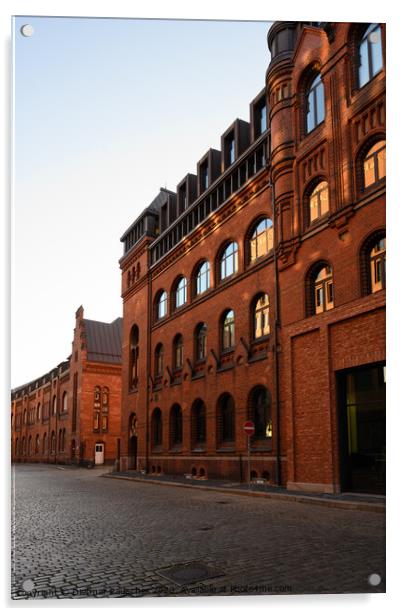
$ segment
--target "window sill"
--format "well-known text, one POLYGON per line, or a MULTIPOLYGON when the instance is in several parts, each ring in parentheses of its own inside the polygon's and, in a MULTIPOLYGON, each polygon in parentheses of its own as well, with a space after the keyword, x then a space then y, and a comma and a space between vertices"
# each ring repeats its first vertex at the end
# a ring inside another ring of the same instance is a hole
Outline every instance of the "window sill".
POLYGON ((220 373, 231 370, 235 368, 235 363, 233 362, 229 362, 231 363, 228 363, 218 367, 216 371, 218 373, 220 373))
POLYGON ((222 453, 235 452, 236 450, 234 442, 231 442, 226 445, 222 443, 218 446, 220 447, 216 449, 217 453, 222 453))
POLYGON ((306 140, 307 139, 317 131, 317 129, 323 128, 323 127, 325 123, 325 117, 321 122, 312 128, 309 132, 305 131, 302 137, 302 140, 306 140))
POLYGON ((178 445, 170 448, 169 453, 173 453, 175 454, 182 453, 182 445, 178 445))
POLYGON ((252 356, 248 359, 248 363, 251 364, 268 358, 268 353, 269 352, 265 351, 252 356))
POLYGON ((200 446, 196 445, 191 451, 193 452, 191 453, 206 453, 206 447, 201 445, 200 446))
POLYGON ((194 380, 201 379, 205 377, 205 372, 203 371, 201 372, 197 372, 192 375, 192 380, 194 380))
POLYGON ((329 211, 324 214, 316 218, 312 221, 310 221, 306 229, 306 231, 313 229, 321 224, 326 220, 328 220, 329 216, 330 216, 330 212, 329 211))

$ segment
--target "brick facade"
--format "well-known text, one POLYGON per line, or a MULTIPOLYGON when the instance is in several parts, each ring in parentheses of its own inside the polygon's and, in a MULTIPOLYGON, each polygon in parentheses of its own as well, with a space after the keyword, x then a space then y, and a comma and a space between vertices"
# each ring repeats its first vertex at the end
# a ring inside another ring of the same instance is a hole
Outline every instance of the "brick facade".
POLYGON ((163 190, 123 235, 125 250, 121 260, 123 301, 121 469, 133 468, 147 472, 245 479, 247 471, 247 440, 242 428, 245 419, 256 417, 257 391, 265 390, 264 417, 269 419, 265 433, 251 442, 251 467, 253 475, 290 488, 332 492, 343 490, 340 454, 338 373, 361 366, 382 365, 385 360, 385 290, 366 291, 369 264, 362 251, 368 240, 385 229, 385 180, 381 177, 364 188, 363 166, 369 147, 385 138, 385 32, 383 27, 369 41, 382 40, 382 67, 362 88, 357 84, 358 50, 365 30, 361 24, 324 24, 276 22, 267 36, 272 58, 266 74, 266 87, 251 104, 250 124, 241 121, 222 133, 222 153, 212 150, 198 163, 198 177, 188 175, 175 192, 163 190), (332 305, 319 315, 314 308, 313 272, 318 263, 332 269, 332 305), (312 130, 307 130, 307 99, 313 78, 319 74, 324 92, 324 119, 312 130), (273 221, 273 247, 257 259, 250 259, 251 235, 262 218, 273 221), (254 339, 253 326, 255 302, 261 294, 269 294, 269 332, 254 339), (329 211, 311 221, 310 200, 312 192, 319 181, 327 182, 329 211), (238 271, 222 280, 220 274, 222 252, 231 241, 238 245, 238 271), (228 351, 222 352, 222 318, 231 309, 234 313, 234 343, 228 351), (197 266, 208 260, 211 286, 204 292, 196 294, 197 266), (207 327, 205 359, 197 363, 195 350, 197 325, 204 323, 207 327), (205 414, 205 438, 201 444, 194 441, 194 430, 198 430, 195 411, 203 402, 205 414), (176 285, 181 276, 188 282, 185 304, 175 307, 176 285), (183 342, 183 362, 175 368, 173 344, 179 334, 183 342), (156 302, 164 291, 167 295, 167 314, 158 319, 156 302), (230 415, 226 394, 231 395, 235 420, 234 429, 223 426, 230 415), (163 345, 163 372, 157 375, 155 354, 163 345), (264 105, 267 110, 267 126, 263 125, 264 105))
MULTIPOLYGON (((118 454, 118 440, 120 436, 121 396, 121 356, 108 357, 98 354, 96 362, 93 358, 93 340, 87 340, 88 328, 95 328, 109 329, 111 325, 85 320, 82 306, 77 310, 71 356, 48 373, 12 391, 12 462, 35 462, 63 464, 95 464, 95 444, 103 444, 103 459, 105 463, 114 463, 118 454), (99 428, 94 424, 99 411, 99 428)), ((119 319, 115 324, 115 335, 119 328, 119 319)), ((120 346, 120 335, 116 340, 120 346)))

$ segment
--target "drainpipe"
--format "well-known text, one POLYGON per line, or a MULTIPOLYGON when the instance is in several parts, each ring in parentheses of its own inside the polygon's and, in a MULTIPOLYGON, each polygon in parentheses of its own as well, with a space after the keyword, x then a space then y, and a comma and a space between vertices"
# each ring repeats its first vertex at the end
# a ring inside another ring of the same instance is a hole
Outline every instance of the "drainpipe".
POLYGON ((147 475, 149 471, 149 442, 150 438, 149 429, 149 386, 151 374, 151 337, 152 315, 152 287, 151 289, 152 278, 150 270, 150 252, 148 248, 147 255, 147 274, 148 282, 147 286, 148 292, 148 306, 147 341, 147 352, 146 375, 146 450, 145 471, 147 475))
POLYGON ((273 251, 274 261, 274 282, 275 286, 274 301, 275 320, 274 325, 274 346, 273 350, 274 370, 275 410, 276 436, 276 457, 275 480, 277 486, 281 485, 280 438, 280 384, 279 379, 280 373, 279 366, 278 347, 280 324, 280 303, 279 280, 278 262, 277 253, 277 243, 278 239, 275 209, 275 194, 274 185, 272 177, 272 167, 270 173, 271 202, 273 219, 273 241, 274 247, 273 251))

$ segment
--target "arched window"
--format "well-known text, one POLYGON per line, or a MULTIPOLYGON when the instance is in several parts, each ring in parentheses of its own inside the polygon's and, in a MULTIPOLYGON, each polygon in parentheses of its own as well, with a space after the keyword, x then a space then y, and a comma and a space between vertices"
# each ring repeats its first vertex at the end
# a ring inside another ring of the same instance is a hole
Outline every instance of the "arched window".
POLYGON ((384 230, 379 230, 372 235, 365 241, 360 253, 362 282, 362 294, 366 295, 380 291, 386 287, 386 239, 384 230))
POLYGON ((37 408, 37 420, 39 421, 41 418, 41 405, 42 404, 38 403, 37 408))
POLYGON ((35 446, 35 454, 38 455, 40 450, 40 439, 39 435, 36 435, 35 446))
POLYGON ((28 439, 28 456, 31 456, 32 452, 32 436, 30 435, 28 439))
POLYGON ((175 404, 172 408, 170 414, 170 446, 173 447, 178 446, 182 444, 183 436, 183 422, 182 413, 181 409, 179 405, 175 404))
POLYGON ((109 391, 108 387, 103 387, 102 390, 102 412, 108 412, 109 404, 109 391))
POLYGON ((269 335, 270 331, 269 318, 269 298, 267 293, 259 295, 254 301, 253 304, 253 338, 256 339, 269 335))
POLYGON ((206 291, 210 288, 210 266, 208 261, 204 261, 198 268, 196 273, 195 280, 195 291, 196 295, 200 295, 206 291))
POLYGON ((153 412, 151 421, 151 425, 152 447, 158 447, 162 445, 162 416, 160 408, 156 408, 153 412))
POLYGON ((157 295, 156 304, 156 319, 158 320, 164 318, 167 314, 167 295, 166 291, 162 291, 157 295))
POLYGON ((174 339, 173 344, 173 366, 175 370, 181 369, 183 366, 183 338, 181 334, 177 334, 174 339))
POLYGON ((306 100, 306 133, 309 133, 322 122, 324 121, 325 115, 325 109, 324 88, 320 74, 316 75, 307 91, 306 100))
POLYGON ((185 277, 181 277, 177 282, 174 292, 174 304, 175 308, 179 308, 185 304, 187 300, 187 282, 185 277))
POLYGON ((200 399, 196 399, 192 406, 191 417, 191 432, 192 448, 204 448, 206 441, 206 408, 204 402, 200 399))
POLYGON ((52 409, 53 415, 56 415, 57 413, 57 398, 54 394, 52 404, 52 409))
POLYGON ((101 391, 101 390, 100 386, 95 386, 94 393, 94 399, 95 403, 98 403, 98 407, 100 405, 101 391))
POLYGON ((224 313, 222 318, 221 333, 221 338, 222 352, 234 349, 235 344, 235 329, 234 310, 229 310, 224 313))
POLYGON ((23 416, 23 424, 25 425, 27 422, 27 411, 28 410, 24 409, 23 416))
POLYGON ((138 385, 138 368, 139 346, 139 330, 137 325, 133 325, 130 335, 130 352, 129 385, 129 389, 136 389, 138 385))
POLYGON ((380 24, 370 24, 365 31, 359 42, 359 70, 358 75, 360 88, 370 81, 373 77, 379 73, 383 66, 381 32, 380 24))
POLYGON ((195 361, 198 362, 204 361, 206 357, 206 347, 207 331, 207 327, 205 323, 199 323, 195 330, 195 361))
POLYGON ((155 377, 162 377, 163 373, 163 359, 164 351, 163 346, 160 342, 156 347, 155 352, 155 377))
POLYGON ((63 413, 67 413, 68 411, 68 399, 67 392, 65 391, 63 392, 62 401, 62 411, 63 413))
POLYGON ((376 183, 385 177, 386 173, 386 145, 385 140, 380 140, 373 145, 369 150, 363 160, 364 182, 364 189, 376 183))
POLYGON ((58 450, 59 452, 62 451, 62 429, 59 430, 58 441, 58 450))
POLYGON ((308 203, 309 223, 311 223, 328 213, 329 209, 328 187, 328 183, 325 181, 320 181, 315 187, 308 195, 308 203))
POLYGON ((22 439, 22 454, 25 455, 26 453, 26 440, 25 435, 22 439))
POLYGON ((64 428, 62 432, 62 450, 64 453, 65 445, 65 437, 66 429, 64 428))
POLYGON ((253 389, 249 397, 248 417, 254 422, 255 430, 254 439, 266 439, 272 437, 271 397, 269 392, 265 387, 259 386, 253 389))
POLYGON ((331 309, 334 307, 334 301, 333 278, 332 268, 327 264, 323 263, 319 263, 310 270, 310 273, 307 279, 307 311, 308 315, 314 314, 318 314, 331 309))
POLYGON ((99 431, 100 418, 100 414, 99 411, 94 411, 93 420, 93 431, 99 431))
POLYGON ((19 439, 18 436, 15 442, 15 456, 18 456, 19 454, 19 439))
POLYGON ((249 242, 249 247, 250 263, 265 255, 273 248, 273 224, 271 220, 267 218, 265 218, 258 223, 254 228, 249 242))
POLYGON ((231 276, 238 271, 238 246, 236 242, 230 242, 223 251, 219 261, 220 273, 220 280, 223 280, 231 276))
POLYGON ((43 437, 42 454, 45 454, 47 451, 48 446, 47 443, 47 434, 46 431, 43 437))
POLYGON ((235 439, 235 412, 234 401, 231 395, 226 393, 221 396, 218 401, 218 424, 217 428, 218 438, 218 442, 221 443, 233 442, 235 439))

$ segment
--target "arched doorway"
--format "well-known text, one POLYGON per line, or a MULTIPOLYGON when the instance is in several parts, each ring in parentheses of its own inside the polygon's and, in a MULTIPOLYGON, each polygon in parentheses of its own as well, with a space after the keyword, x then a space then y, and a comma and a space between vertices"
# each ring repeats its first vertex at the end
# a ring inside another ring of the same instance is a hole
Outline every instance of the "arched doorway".
POLYGON ((129 458, 128 463, 128 468, 132 470, 137 470, 137 421, 136 414, 132 413, 130 417, 129 424, 129 429, 128 454, 129 458))

